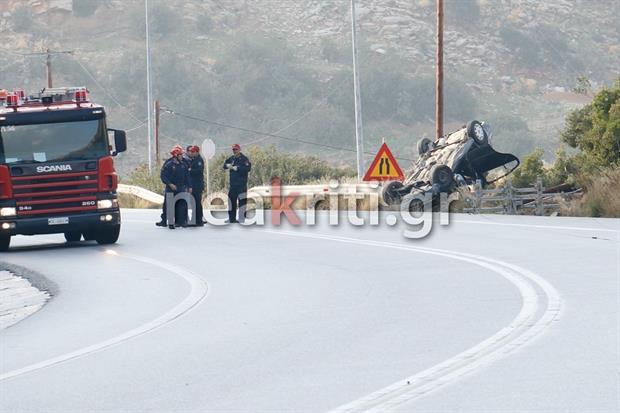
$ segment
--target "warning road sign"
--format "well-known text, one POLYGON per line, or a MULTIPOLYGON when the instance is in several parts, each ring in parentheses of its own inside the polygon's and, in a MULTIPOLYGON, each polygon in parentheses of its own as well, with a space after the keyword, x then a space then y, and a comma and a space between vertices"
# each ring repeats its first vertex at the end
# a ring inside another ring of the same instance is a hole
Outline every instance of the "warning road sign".
POLYGON ((402 171, 388 147, 386 143, 383 143, 378 152, 375 158, 366 173, 363 179, 365 181, 404 180, 404 175, 402 171))

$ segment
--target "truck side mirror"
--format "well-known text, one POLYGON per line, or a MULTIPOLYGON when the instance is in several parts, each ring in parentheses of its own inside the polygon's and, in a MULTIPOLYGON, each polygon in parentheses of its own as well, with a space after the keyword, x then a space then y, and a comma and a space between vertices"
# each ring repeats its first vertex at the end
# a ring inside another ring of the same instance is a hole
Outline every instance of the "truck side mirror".
POLYGON ((114 144, 115 150, 113 154, 114 155, 126 151, 127 148, 126 135, 125 131, 121 130, 112 129, 108 129, 108 132, 113 132, 114 134, 114 144))

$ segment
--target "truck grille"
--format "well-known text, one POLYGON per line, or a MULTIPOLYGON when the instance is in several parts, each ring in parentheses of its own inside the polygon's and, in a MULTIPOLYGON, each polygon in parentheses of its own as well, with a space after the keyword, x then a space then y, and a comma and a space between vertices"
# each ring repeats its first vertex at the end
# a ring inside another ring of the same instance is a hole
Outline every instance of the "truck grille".
POLYGON ((85 212, 96 210, 98 183, 96 171, 88 171, 62 174, 56 174, 25 176, 13 176, 13 195, 16 200, 17 212, 18 216, 26 216, 44 214, 62 214, 70 212, 85 212))

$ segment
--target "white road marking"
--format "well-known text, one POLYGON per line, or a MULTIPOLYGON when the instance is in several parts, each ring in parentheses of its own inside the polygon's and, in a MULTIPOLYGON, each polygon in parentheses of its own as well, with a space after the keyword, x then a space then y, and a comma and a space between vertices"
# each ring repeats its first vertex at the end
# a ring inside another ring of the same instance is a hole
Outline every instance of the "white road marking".
MULTIPOLYGON (((457 224, 491 225, 502 226, 530 228, 556 230, 579 231, 608 232, 620 234, 620 224, 620 220, 614 220, 618 226, 619 229, 585 227, 566 226, 548 225, 523 224, 488 221, 477 221, 461 220, 457 219, 451 219, 451 224, 457 224)), ((154 221, 143 219, 130 219, 132 218, 123 220, 126 222, 130 222, 148 224, 154 224, 154 221)), ((131 210, 134 211, 145 211, 143 210, 131 210)))
POLYGON ((162 315, 153 320, 122 334, 98 343, 15 370, 0 374, 0 381, 12 378, 62 363, 93 353, 104 350, 155 330, 172 322, 187 314, 206 298, 210 290, 207 281, 191 272, 171 264, 138 255, 118 253, 112 249, 105 252, 117 256, 134 260, 161 268, 183 278, 190 285, 190 291, 183 301, 162 315))
POLYGON ((467 350, 423 371, 399 381, 363 397, 332 410, 333 413, 368 411, 377 412, 392 411, 400 405, 425 396, 435 391, 491 364, 511 354, 532 340, 547 329, 561 315, 562 299, 556 289, 540 276, 530 271, 509 263, 476 255, 452 251, 418 247, 400 244, 326 235, 301 233, 286 231, 264 230, 273 234, 310 238, 369 246, 412 251, 446 257, 472 263, 498 273, 516 286, 522 297, 522 307, 518 315, 506 326, 488 338, 467 350), (542 314, 539 310, 539 301, 538 290, 543 291, 546 301, 542 314))
MULTIPOLYGON (((620 233, 620 229, 617 230, 613 229, 601 228, 579 227, 566 226, 544 225, 522 224, 510 223, 506 223, 487 221, 465 221, 455 220, 454 223, 459 224, 463 223, 464 224, 489 225, 521 227, 543 229, 565 230, 574 231, 591 231, 620 233)), ((620 221, 618 221, 618 225, 620 226, 620 221)))

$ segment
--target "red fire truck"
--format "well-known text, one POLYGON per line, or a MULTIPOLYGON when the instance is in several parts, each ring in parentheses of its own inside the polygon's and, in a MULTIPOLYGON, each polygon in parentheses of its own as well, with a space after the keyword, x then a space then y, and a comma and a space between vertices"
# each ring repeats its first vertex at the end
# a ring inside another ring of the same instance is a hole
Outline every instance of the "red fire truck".
POLYGON ((12 92, 0 91, 0 251, 7 251, 12 235, 26 235, 64 233, 66 241, 94 240, 101 244, 115 243, 119 237, 121 221, 116 192, 118 180, 114 167, 113 157, 126 150, 126 137, 124 131, 107 128, 105 111, 102 106, 89 102, 88 91, 84 87, 43 89, 39 94, 28 96, 21 90, 17 89, 12 92))

